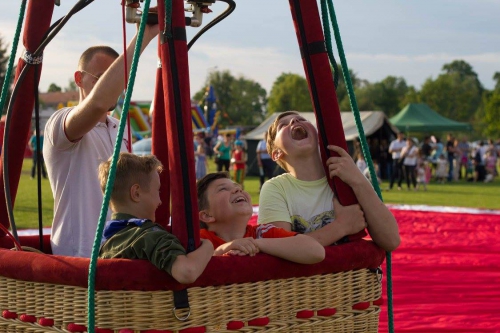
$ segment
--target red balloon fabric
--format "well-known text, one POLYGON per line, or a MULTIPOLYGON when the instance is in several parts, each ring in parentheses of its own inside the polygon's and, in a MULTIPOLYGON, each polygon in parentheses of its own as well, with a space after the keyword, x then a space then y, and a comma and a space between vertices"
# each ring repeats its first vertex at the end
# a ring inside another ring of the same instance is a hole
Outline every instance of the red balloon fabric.
MULTIPOLYGON (((500 243, 497 238, 500 233, 500 215, 488 214, 469 214, 392 210, 398 222, 402 241, 400 247, 392 254, 394 319, 395 332, 423 332, 427 333, 440 332, 500 332, 500 243)), ((388 332, 387 323, 387 304, 384 290, 384 302, 380 318, 380 332, 388 332)))
MULTIPOLYGON (((394 318, 394 325, 396 333, 417 332, 425 333, 444 332, 468 333, 483 332, 500 332, 500 244, 498 236, 500 232, 500 214, 496 212, 480 214, 462 213, 447 213, 396 209, 390 208, 397 219, 402 241, 400 246, 392 255, 392 267, 394 318)), ((384 286, 379 332, 388 332, 387 298, 385 289, 387 280, 384 275, 384 286)), ((255 214, 249 223, 256 223, 259 208, 255 206, 255 214)), ((384 261, 383 268, 385 275, 387 271, 384 261)))

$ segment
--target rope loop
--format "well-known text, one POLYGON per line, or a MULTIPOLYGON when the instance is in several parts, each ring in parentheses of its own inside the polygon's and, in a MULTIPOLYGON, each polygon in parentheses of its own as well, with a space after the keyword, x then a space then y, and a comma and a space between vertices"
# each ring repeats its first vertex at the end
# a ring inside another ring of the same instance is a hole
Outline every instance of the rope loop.
POLYGON ((43 60, 43 53, 38 56, 34 56, 34 53, 32 53, 29 51, 25 49, 21 57, 27 64, 34 65, 38 65, 42 64, 43 60))

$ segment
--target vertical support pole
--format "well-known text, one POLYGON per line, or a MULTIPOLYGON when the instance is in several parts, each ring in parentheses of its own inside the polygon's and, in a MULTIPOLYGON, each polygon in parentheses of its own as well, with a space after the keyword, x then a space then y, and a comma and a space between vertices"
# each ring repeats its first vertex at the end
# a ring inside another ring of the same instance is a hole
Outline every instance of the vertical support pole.
POLYGON ((162 73, 164 92, 166 128, 169 153, 170 182, 172 215, 172 233, 176 235, 189 252, 197 248, 200 242, 194 159, 194 149, 191 114, 191 106, 189 88, 189 77, 188 58, 183 0, 172 0, 171 17, 168 17, 169 13, 165 13, 165 6, 164 1, 159 1, 158 6, 160 29, 164 34, 160 33, 161 44, 160 48, 162 63, 162 73), (165 20, 172 23, 165 29, 165 20))
MULTIPOLYGON (((327 145, 331 144, 339 146, 347 150, 346 142, 331 69, 326 49, 319 12, 316 1, 304 0, 289 0, 291 10, 309 89, 317 123, 321 155, 323 162, 334 153, 326 149, 327 145)), ((355 204, 357 200, 352 189, 336 176, 334 180, 328 180, 340 203, 345 206, 355 204)), ((329 173, 325 163, 324 167, 327 175, 329 173)))
MULTIPOLYGON (((14 204, 18 188, 24 156, 25 149, 31 132, 31 120, 34 104, 34 85, 35 87, 34 71, 37 70, 37 78, 40 78, 41 70, 41 65, 36 66, 31 66, 20 88, 21 93, 15 101, 12 110, 11 127, 16 130, 11 130, 8 138, 5 138, 9 146, 8 152, 10 184, 12 203, 14 204)), ((23 44, 28 51, 33 53, 40 44, 46 31, 49 29, 54 7, 54 0, 38 0, 36 1, 29 1, 27 11, 23 35, 23 44)), ((4 226, 9 227, 9 220, 5 199, 5 194, 3 177, 0 177, 0 215, 0 221, 4 226)), ((26 64, 24 60, 19 59, 15 76, 15 82, 17 82, 19 75, 26 64)), ((4 173, 4 166, 0 163, 0 174, 4 173)))
POLYGON ((156 75, 156 79, 154 101, 152 107, 152 153, 162 162, 164 169, 160 176, 161 185, 160 190, 160 196, 162 203, 156 211, 156 222, 164 227, 167 227, 170 217, 170 176, 168 152, 167 133, 167 126, 165 116, 165 108, 164 97, 163 80, 161 60, 160 43, 160 39, 158 39, 158 53, 159 61, 156 75))

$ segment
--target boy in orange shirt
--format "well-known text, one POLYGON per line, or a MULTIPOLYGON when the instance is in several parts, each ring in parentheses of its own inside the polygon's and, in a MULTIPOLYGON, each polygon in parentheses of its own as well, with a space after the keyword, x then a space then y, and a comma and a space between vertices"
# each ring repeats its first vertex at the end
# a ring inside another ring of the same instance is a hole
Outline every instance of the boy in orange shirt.
POLYGON ((265 253, 291 261, 304 264, 310 264, 322 261, 325 256, 325 248, 313 238, 270 225, 247 225, 253 211, 250 195, 242 189, 240 185, 234 182, 223 172, 209 174, 197 182, 198 195, 199 215, 201 226, 200 237, 211 241, 215 248, 214 255, 248 255, 253 256, 259 252, 265 253))

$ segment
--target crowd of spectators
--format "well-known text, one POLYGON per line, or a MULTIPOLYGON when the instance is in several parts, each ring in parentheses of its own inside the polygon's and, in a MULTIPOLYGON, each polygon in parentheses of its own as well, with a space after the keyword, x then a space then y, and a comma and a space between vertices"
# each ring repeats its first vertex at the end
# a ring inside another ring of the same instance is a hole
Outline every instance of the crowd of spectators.
MULTIPOLYGON (((446 141, 434 136, 426 136, 420 144, 416 138, 405 137, 404 133, 398 133, 396 139, 390 142, 373 138, 368 139, 370 154, 378 177, 389 182, 387 190, 391 190, 396 186, 399 191, 406 182, 408 190, 427 190, 427 185, 431 180, 440 183, 459 181, 480 182, 491 182, 497 176, 500 165, 500 139, 495 142, 491 139, 469 142, 466 136, 457 138, 451 133, 446 136, 446 141)), ((359 142, 355 142, 353 156, 359 169, 368 176, 367 165, 362 153, 359 142)))
POLYGON ((244 187, 244 181, 246 172, 247 156, 247 145, 246 141, 235 137, 235 135, 229 132, 215 137, 206 135, 203 131, 194 135, 195 161, 196 178, 198 180, 204 177, 208 172, 208 164, 210 159, 215 162, 217 172, 226 171, 231 173, 231 178, 237 183, 244 187))

